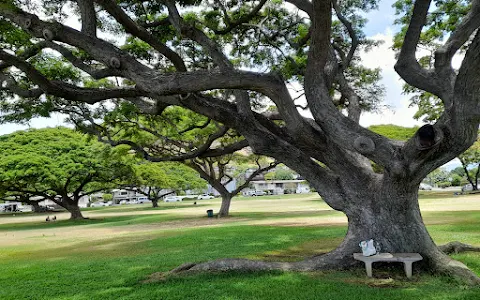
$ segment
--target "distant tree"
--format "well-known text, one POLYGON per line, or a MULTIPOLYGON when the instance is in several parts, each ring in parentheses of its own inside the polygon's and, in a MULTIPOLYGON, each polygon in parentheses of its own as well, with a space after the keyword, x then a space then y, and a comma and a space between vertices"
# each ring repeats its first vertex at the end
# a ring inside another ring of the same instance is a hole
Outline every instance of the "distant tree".
POLYGON ((458 186, 462 185, 463 181, 463 180, 462 176, 459 175, 454 173, 452 174, 451 172, 451 185, 454 186, 458 186))
POLYGON ((133 179, 128 180, 129 184, 123 186, 124 189, 135 191, 144 195, 151 201, 153 207, 158 207, 158 201, 163 197, 169 194, 177 192, 181 190, 196 190, 206 188, 206 182, 200 178, 198 174, 190 168, 180 163, 170 162, 152 163, 147 161, 135 165, 135 171, 133 179), (165 191, 169 189, 173 191, 165 191))
POLYGON ((287 167, 283 165, 279 165, 271 172, 265 175, 265 179, 270 180, 293 180, 297 174, 293 171, 287 167))
POLYGON ((242 138, 233 130, 189 110, 179 107, 170 107, 162 108, 162 112, 157 115, 142 115, 137 107, 128 102, 117 102, 114 109, 102 107, 93 110, 85 106, 79 105, 62 110, 69 113, 70 119, 79 129, 96 136, 102 141, 113 146, 126 145, 130 147, 146 160, 153 162, 180 162, 196 171, 205 180, 222 196, 222 202, 218 217, 225 217, 229 215, 231 199, 247 186, 254 177, 275 167, 278 163, 266 160, 254 155, 250 156, 234 153, 247 147, 246 140, 242 138), (238 173, 232 165, 248 162, 255 167, 253 173, 242 181, 235 189, 229 191, 227 186, 238 173), (101 115, 103 121, 98 120, 101 115))
POLYGON ((472 186, 473 190, 478 190, 478 181, 480 173, 480 140, 477 138, 476 142, 468 149, 464 152, 458 156, 463 168, 465 176, 468 181, 472 186), (472 166, 476 166, 473 171, 468 169, 468 168, 472 166))
POLYGON ((429 173, 426 178, 430 185, 439 185, 440 183, 449 182, 450 173, 444 168, 439 168, 429 173))
POLYGON ((0 199, 2 199, 2 202, 7 201, 14 201, 23 203, 32 206, 33 211, 37 213, 46 211, 46 208, 41 206, 40 205, 39 203, 45 200, 45 198, 36 196, 26 193, 13 193, 4 191, 0 191, 0 199))
POLYGON ((464 166, 461 166, 457 167, 450 171, 451 174, 453 174, 457 175, 461 177, 464 177, 465 175, 465 171, 463 167, 464 166))
POLYGON ((113 195, 109 193, 104 193, 102 196, 103 200, 106 201, 112 201, 113 199, 113 195))
POLYGON ((4 195, 16 195, 27 203, 27 199, 31 196, 39 196, 52 201, 71 212, 71 219, 84 219, 78 205, 80 198, 112 187, 131 174, 131 168, 122 155, 108 146, 98 142, 90 140, 87 136, 66 128, 49 128, 47 129, 20 131, 0 137, 0 189, 4 195))
POLYGON ((234 154, 230 155, 223 155, 220 157, 202 158, 192 159, 184 163, 198 172, 202 178, 206 180, 222 197, 222 201, 218 216, 219 217, 227 217, 229 214, 230 206, 232 198, 246 188, 255 177, 275 167, 278 163, 274 162, 269 162, 258 157, 255 159, 256 167, 252 173, 249 176, 245 177, 241 184, 239 184, 231 190, 228 189, 228 184, 234 181, 235 167, 230 163, 236 159, 241 159, 238 154, 234 154))

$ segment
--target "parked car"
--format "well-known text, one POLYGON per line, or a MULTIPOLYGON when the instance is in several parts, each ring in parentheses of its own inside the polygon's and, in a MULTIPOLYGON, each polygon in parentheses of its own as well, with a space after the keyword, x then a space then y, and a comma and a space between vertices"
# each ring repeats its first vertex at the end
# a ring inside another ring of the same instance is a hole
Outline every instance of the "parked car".
POLYGON ((266 194, 264 191, 256 190, 250 190, 252 191, 247 191, 242 194, 245 196, 262 196, 266 194))
POLYGON ((137 204, 149 203, 153 202, 147 198, 139 198, 137 202, 139 203, 137 204))
POLYGON ((124 205, 128 203, 128 201, 126 200, 122 200, 118 203, 121 205, 124 205))
POLYGON ((92 203, 90 207, 103 207, 107 205, 103 202, 95 202, 93 203, 92 203))
MULTIPOLYGON (((472 184, 467 184, 463 186, 462 185, 462 189, 461 187, 462 192, 471 191, 473 190, 473 188, 472 184)), ((477 188, 478 190, 478 185, 477 188)))
POLYGON ((419 187, 420 190, 432 190, 432 186, 431 186, 427 184, 421 183, 419 187))
POLYGON ((126 203, 127 204, 138 204, 138 201, 136 200, 131 200, 126 203))
POLYGON ((182 197, 178 196, 168 196, 164 198, 164 202, 178 202, 182 201, 182 197))
POLYGON ((113 201, 109 201, 105 203, 105 206, 113 206, 114 205, 113 201))
POLYGON ((201 195, 200 195, 196 198, 199 200, 209 199, 213 199, 215 197, 207 194, 203 194, 201 195))

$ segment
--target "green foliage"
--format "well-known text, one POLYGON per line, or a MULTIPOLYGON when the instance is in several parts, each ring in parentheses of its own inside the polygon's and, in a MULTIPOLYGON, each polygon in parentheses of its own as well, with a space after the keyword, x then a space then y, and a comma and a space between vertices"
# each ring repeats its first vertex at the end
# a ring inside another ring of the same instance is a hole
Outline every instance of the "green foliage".
POLYGON ((148 61, 149 62, 153 59, 152 48, 149 44, 137 38, 128 37, 126 43, 120 48, 124 50, 125 50, 131 54, 135 57, 139 59, 143 59, 148 61))
POLYGON ((388 124, 390 125, 373 125, 368 128, 374 132, 395 140, 405 141, 409 139, 414 136, 415 132, 418 130, 418 127, 413 127, 411 128, 388 124))
POLYGON ((206 188, 206 182, 200 178, 198 174, 190 168, 181 163, 173 162, 151 163, 153 162, 143 162, 135 166, 135 177, 130 183, 140 188, 145 188, 150 192, 148 196, 150 200, 154 200, 161 196, 160 191, 163 189, 172 189, 178 192, 186 190, 197 190, 206 188))
POLYGON ((20 131, 0 137, 0 186, 3 192, 12 192, 39 195, 43 193, 53 197, 57 195, 65 195, 73 193, 79 189, 84 193, 101 189, 114 188, 120 179, 130 175, 131 171, 128 159, 115 150, 101 143, 88 140, 86 136, 66 128, 48 128, 48 129, 20 131))
POLYGON ((108 193, 104 193, 102 196, 104 201, 109 201, 113 200, 113 195, 108 193))
POLYGON ((456 174, 452 174, 451 177, 451 185, 454 186, 459 186, 463 185, 464 181, 464 180, 461 175, 456 174))
POLYGON ((463 167, 461 166, 459 166, 452 170, 451 171, 452 174, 461 176, 461 177, 465 176, 465 171, 463 167))
POLYGON ((448 171, 445 170, 447 169, 442 168, 438 168, 427 175, 426 179, 428 183, 432 186, 436 184, 440 186, 442 184, 446 184, 447 182, 451 185, 450 180, 449 182, 450 175, 448 171))
POLYGON ((295 179, 296 175, 296 173, 290 169, 284 166, 277 166, 273 172, 270 172, 265 175, 265 179, 268 180, 291 180, 295 179))
MULTIPOLYGON (((425 26, 420 37, 419 46, 428 52, 426 56, 419 58, 419 64, 426 68, 432 68, 435 52, 440 46, 439 41, 443 41, 454 31, 471 8, 471 0, 462 0, 458 1, 448 0, 436 0, 431 7, 425 26)), ((437 120, 440 116, 444 109, 443 104, 439 98, 429 93, 405 84, 403 93, 412 95, 411 102, 411 106, 418 106, 418 110, 414 116, 417 119, 421 119, 425 122, 437 120)), ((400 31, 394 36, 394 49, 400 50, 412 14, 414 1, 408 0, 398 0, 393 5, 396 11, 397 18, 395 24, 402 26, 400 31)))
POLYGON ((444 188, 452 186, 452 183, 448 181, 441 181, 443 182, 438 182, 437 184, 439 188, 444 188))
POLYGON ((38 55, 31 59, 30 63, 38 70, 48 79, 53 80, 61 80, 72 83, 78 83, 80 80, 80 71, 71 65, 66 63, 67 62, 62 61, 61 57, 45 54, 43 55, 38 55))

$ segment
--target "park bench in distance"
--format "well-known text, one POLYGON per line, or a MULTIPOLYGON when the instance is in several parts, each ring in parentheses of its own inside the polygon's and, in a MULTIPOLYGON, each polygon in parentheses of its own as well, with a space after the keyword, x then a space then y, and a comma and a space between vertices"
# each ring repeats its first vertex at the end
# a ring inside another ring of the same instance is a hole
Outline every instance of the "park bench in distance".
POLYGON ((412 266, 413 262, 419 261, 423 259, 419 253, 381 253, 371 256, 365 256, 361 253, 354 253, 354 259, 365 262, 365 264, 367 275, 368 277, 372 277, 372 262, 403 262, 405 271, 407 278, 411 278, 412 274, 412 266))

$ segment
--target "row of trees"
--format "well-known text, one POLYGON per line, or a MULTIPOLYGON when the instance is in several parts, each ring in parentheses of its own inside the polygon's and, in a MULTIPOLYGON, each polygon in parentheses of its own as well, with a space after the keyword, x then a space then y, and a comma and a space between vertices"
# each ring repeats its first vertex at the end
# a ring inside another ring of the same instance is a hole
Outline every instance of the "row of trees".
POLYGON ((128 146, 113 148, 106 144, 96 141, 91 137, 67 128, 51 128, 36 130, 20 131, 0 137, 0 192, 3 199, 13 199, 33 206, 36 211, 41 209, 38 203, 44 200, 50 200, 70 211, 72 220, 83 218, 78 205, 80 198, 115 188, 121 188, 143 194, 151 200, 153 207, 157 207, 160 199, 169 194, 184 190, 199 190, 206 189, 206 181, 222 195, 222 203, 219 213, 220 217, 228 216, 231 199, 249 184, 254 177, 274 167, 276 163, 266 163, 264 159, 243 154, 235 154, 214 159, 209 158, 189 160, 181 162, 153 162, 147 161, 132 154, 128 146), (238 180, 236 188, 231 191, 225 187, 234 179, 238 180), (248 177, 243 176, 247 170, 254 170, 248 177), (267 167, 260 167, 263 162, 267 167))
MULTIPOLYGON (((394 41, 398 52, 395 70, 422 99, 433 94, 440 109, 434 124, 420 128, 413 137, 402 143, 359 126, 361 111, 376 109, 383 90, 378 84, 379 70, 370 70, 362 66, 358 53, 375 45, 363 35, 364 12, 376 7, 377 1, 297 0, 275 1, 182 1, 80 0, 71 2, 82 23, 74 29, 62 17, 63 1, 4 0, 0 5, 0 76, 4 110, 17 120, 73 107, 80 103, 96 104, 103 101, 131 103, 142 115, 135 128, 144 126, 150 117, 160 118, 172 108, 181 107, 202 116, 195 125, 212 131, 197 144, 187 140, 185 144, 170 146, 157 142, 142 144, 142 134, 118 139, 111 136, 119 131, 121 137, 128 132, 110 123, 105 130, 94 126, 87 116, 81 123, 112 144, 127 144, 150 161, 170 160, 170 155, 156 153, 157 145, 175 152, 178 161, 220 157, 249 145, 255 154, 268 156, 286 165, 305 178, 331 207, 346 214, 350 223, 344 241, 330 253, 300 262, 282 263, 241 260, 225 260, 189 265, 189 269, 312 270, 351 267, 354 263, 351 253, 358 252, 358 241, 374 237, 387 252, 419 252, 431 270, 455 274, 477 284, 480 279, 462 264, 453 261, 436 247, 423 223, 418 204, 418 186, 429 173, 466 150, 475 142, 480 121, 478 108, 480 81, 480 0, 462 1, 410 1, 398 0, 395 4, 401 29, 394 41), (311 119, 298 112, 300 104, 288 91, 292 83, 303 91, 306 104, 300 107, 310 112, 311 119), (427 60, 417 60, 416 52, 419 45, 431 47, 434 54, 427 60), (454 55, 460 52, 464 54, 459 70, 454 70, 451 63, 454 55), (226 140, 214 143, 221 136, 226 140), (101 37, 115 35, 108 40, 101 37)), ((162 136, 165 129, 156 127, 155 134, 162 136)), ((113 106, 104 105, 108 112, 113 106)))

